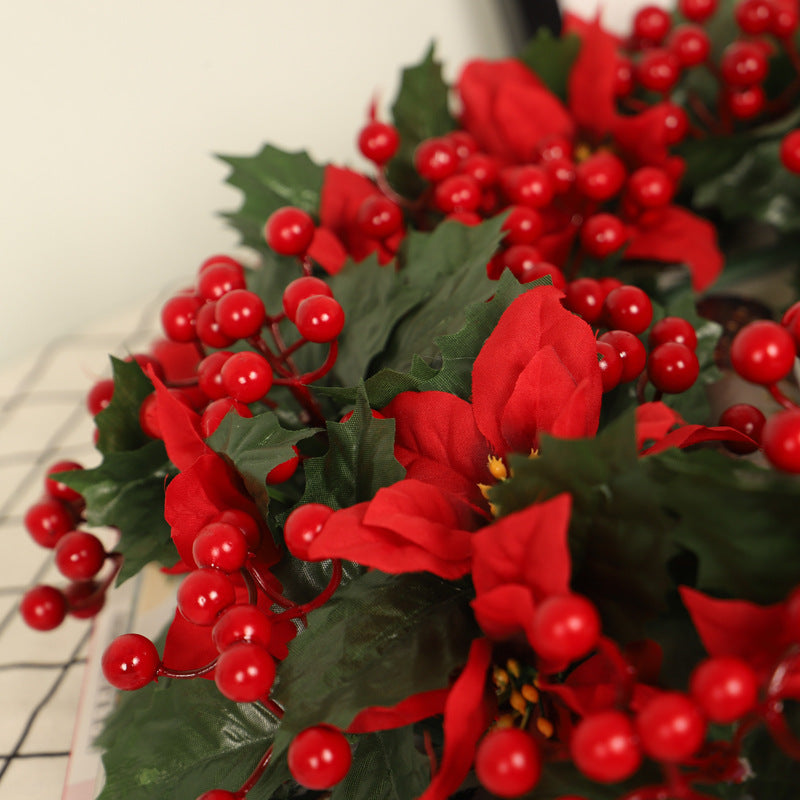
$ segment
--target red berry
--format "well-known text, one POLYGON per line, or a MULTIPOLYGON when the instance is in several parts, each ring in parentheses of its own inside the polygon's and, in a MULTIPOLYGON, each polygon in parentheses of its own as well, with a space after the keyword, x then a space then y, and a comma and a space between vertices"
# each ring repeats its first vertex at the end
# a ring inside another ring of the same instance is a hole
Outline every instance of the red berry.
POLYGON ((285 482, 291 478, 296 471, 299 464, 299 452, 295 446, 292 445, 295 455, 270 470, 266 476, 266 485, 277 485, 285 482))
POLYGON ((758 680, 751 666, 739 658, 728 656, 707 659, 699 664, 693 672, 690 681, 690 689, 692 697, 710 721, 721 724, 731 724, 755 708, 758 692, 758 680))
POLYGON ((51 549, 55 547, 60 539, 73 528, 74 519, 67 506, 61 501, 46 497, 27 509, 24 519, 24 524, 30 535, 36 543, 45 548, 51 549))
POLYGON ((761 441, 765 455, 772 465, 783 471, 796 474, 800 472, 800 410, 790 409, 777 412, 767 419, 762 432, 761 441))
POLYGON ((216 568, 226 573, 230 573, 240 570, 244 565, 248 555, 248 545, 247 540, 241 530, 237 527, 227 523, 215 522, 207 525, 200 530, 192 545, 192 553, 195 563, 200 567, 216 568))
POLYGON ((285 206, 272 213, 266 223, 264 233, 266 242, 270 248, 281 255, 296 256, 304 256, 312 241, 315 230, 314 222, 309 214, 301 209, 290 206, 285 206))
POLYGON ((597 361, 600 367, 603 392, 611 391, 619 385, 622 374, 623 366, 621 358, 615 348, 610 344, 598 341, 596 344, 598 355, 602 357, 597 361))
POLYGON ((219 652, 223 652, 234 644, 241 642, 251 643, 266 649, 271 639, 271 622, 265 614, 253 605, 242 604, 233 606, 224 611, 212 628, 212 639, 219 652))
POLYGON ((628 180, 627 189, 629 195, 634 202, 641 207, 647 209, 660 208, 670 203, 674 193, 674 185, 668 174, 662 169, 655 167, 642 167, 633 172, 628 180))
POLYGON ((45 585, 37 585, 25 593, 20 604, 20 613, 25 623, 30 627, 36 630, 43 631, 53 630, 63 622, 67 611, 67 603, 63 593, 54 587, 45 585))
POLYGON ((333 297, 333 293, 329 285, 321 279, 310 276, 306 276, 294 280, 285 287, 282 297, 282 305, 287 317, 294 323, 296 316, 297 308, 302 301, 312 296, 319 295, 333 297))
POLYGON ((203 261, 197 271, 198 276, 204 272, 208 268, 218 264, 223 263, 238 269, 241 274, 244 275, 244 270, 241 263, 237 260, 227 255, 221 254, 217 254, 212 256, 211 256, 203 261))
POLYGON ((800 130, 793 130, 784 136, 781 142, 780 149, 780 158, 783 165, 787 170, 795 174, 800 174, 800 130))
POLYGON ((399 147, 399 135, 397 130, 394 126, 378 121, 371 121, 360 132, 358 138, 358 147, 361 153, 368 159, 379 166, 385 165, 394 155, 399 147))
POLYGON ((357 223, 361 231, 365 236, 375 239, 385 239, 399 230, 403 222, 403 216, 399 207, 385 196, 376 194, 368 197, 359 206, 356 216, 357 223))
POLYGON ((534 165, 528 165, 510 169, 502 176, 505 191, 513 203, 535 209, 545 208, 552 200, 554 192, 552 180, 544 168, 534 165))
POLYGON ((273 383, 273 376, 272 369, 268 361, 260 354, 250 351, 246 351, 233 354, 221 368, 222 382, 229 396, 242 403, 251 403, 261 399, 267 394, 273 383))
POLYGON ((455 174, 444 179, 436 185, 434 192, 434 205, 445 214, 467 211, 475 211, 480 206, 482 195, 480 186, 471 176, 463 174, 455 174))
POLYGON ((735 454, 748 454, 756 451, 760 442, 763 429, 766 419, 764 414, 752 405, 742 403, 732 405, 723 411, 719 420, 720 425, 730 427, 750 437, 757 444, 751 445, 740 442, 728 442, 724 445, 735 454))
POLYGON ((214 679, 218 689, 228 699, 238 703, 253 702, 268 694, 273 684, 276 670, 275 662, 266 650, 254 644, 244 642, 230 645, 219 655, 214 674, 214 679))
POLYGON ((236 339, 227 335, 222 330, 216 318, 216 302, 206 302, 198 311, 196 318, 196 332, 197 336, 204 345, 213 348, 224 348, 230 346, 236 339))
POLYGON ((772 19, 772 7, 768 0, 739 0, 734 9, 734 17, 739 28, 748 35, 758 35, 770 31, 772 19))
POLYGON ((101 541, 91 533, 76 530, 65 534, 59 541, 55 549, 55 565, 63 575, 71 580, 81 581, 93 578, 101 569, 105 561, 106 555, 104 547, 101 541))
POLYGON ((697 337, 694 327, 687 319, 671 316, 663 318, 654 324, 649 334, 648 340, 651 348, 667 342, 676 342, 684 345, 693 350, 697 347, 697 337))
POLYGON ((627 97, 633 91, 634 83, 634 66, 632 60, 616 53, 615 60, 614 85, 614 93, 616 97, 621 98, 627 97))
POLYGON ((308 789, 319 790, 329 789, 341 781, 349 770, 352 758, 350 747, 344 735, 337 729, 329 725, 318 725, 301 731, 293 740, 288 749, 288 767, 295 781, 308 789))
POLYGON ((462 130, 456 130, 447 134, 445 138, 453 147, 459 160, 462 161, 479 150, 479 145, 477 141, 469 132, 462 130))
POLYGON ((198 294, 204 299, 210 301, 217 300, 229 292, 238 289, 244 289, 246 285, 244 276, 241 269, 227 263, 216 263, 205 269, 198 277, 197 288, 198 294))
POLYGON ((563 663, 569 663, 588 654, 597 644, 600 634, 601 626, 599 616, 593 604, 585 597, 575 594, 552 595, 536 607, 532 623, 531 644, 538 655, 548 661, 563 663))
POLYGON ((165 303, 161 312, 161 323, 166 336, 172 341, 179 342, 191 342, 196 340, 196 322, 197 314, 202 304, 201 299, 192 295, 180 294, 172 298, 165 303))
POLYGON ((590 255, 597 258, 605 258, 620 249, 628 238, 625 226, 620 218, 608 213, 599 213, 587 218, 580 229, 580 240, 582 248, 590 255))
POLYGON ((95 416, 101 411, 108 406, 113 396, 114 382, 112 379, 102 379, 94 384, 88 393, 86 403, 91 416, 95 416))
POLYGON ((455 173, 458 165, 458 157, 452 144, 443 138, 430 138, 422 142, 417 146, 413 158, 415 168, 422 178, 431 182, 436 183, 455 173))
POLYGON ((671 21, 668 13, 659 7, 653 6, 645 6, 637 11, 633 20, 633 36, 640 41, 655 45, 660 44, 668 34, 671 27, 671 21))
POLYGON ((499 165, 497 159, 484 153, 473 153, 460 162, 458 169, 459 174, 471 177, 478 185, 482 189, 487 188, 494 185, 497 181, 499 173, 499 165))
POLYGON ((566 303, 570 310, 579 315, 590 324, 594 323, 600 318, 603 308, 604 294, 598 281, 591 278, 579 278, 569 283, 566 288, 566 303))
POLYGON ((150 683, 156 677, 160 664, 160 659, 154 644, 146 637, 133 633, 120 635, 113 640, 104 653, 101 661, 103 673, 110 684, 118 689, 127 691, 139 689, 150 683))
POLYGON ((150 367, 158 379, 163 381, 165 377, 164 369, 160 361, 148 354, 137 353, 126 357, 124 360, 128 363, 135 362, 140 366, 142 370, 146 372, 147 368, 150 367))
POLYGON ((766 94, 761 86, 756 85, 728 92, 725 96, 726 103, 732 115, 738 119, 750 119, 757 115, 764 109, 766 102, 766 94))
POLYGON ((647 329, 651 322, 653 313, 652 304, 647 294, 640 288, 630 285, 623 285, 611 291, 604 300, 604 314, 608 323, 608 327, 617 328, 638 334, 647 329))
POLYGON ((212 625, 223 610, 235 602, 235 593, 234 586, 226 575, 214 569, 206 568, 194 571, 185 577, 178 589, 177 596, 177 602, 178 608, 186 620, 196 625, 203 626, 212 625))
POLYGON ((553 159, 543 163, 545 171, 549 177, 553 186, 553 190, 555 194, 565 194, 572 188, 576 180, 576 170, 575 165, 570 159, 553 159))
POLYGON ((681 14, 689 20, 700 23, 705 21, 714 14, 717 8, 718 0, 679 0, 678 7, 681 14))
POLYGON ((572 160, 574 153, 574 147, 571 140, 561 136, 556 135, 546 138, 538 147, 538 156, 544 162, 555 160, 560 161, 565 159, 572 160))
POLYGON ((726 84, 732 87, 746 87, 761 83, 766 78, 768 70, 767 58, 762 48, 753 42, 743 41, 736 41, 726 47, 721 58, 720 69, 722 77, 726 84))
POLYGON ((301 336, 311 342, 322 343, 330 342, 337 338, 344 326, 345 320, 344 310, 335 298, 322 295, 314 295, 303 300, 298 306, 295 318, 295 323, 301 336))
POLYGON ((208 404, 201 417, 200 422, 200 430, 203 437, 207 439, 215 432, 226 415, 233 409, 240 418, 252 418, 253 414, 245 404, 227 397, 223 397, 208 404))
POLYGON ((647 359, 647 353, 643 344, 634 334, 624 330, 610 330, 598 337, 598 342, 610 344, 616 350, 620 357, 622 365, 622 372, 619 380, 623 383, 631 381, 637 378, 645 368, 647 359))
POLYGON ((216 303, 215 314, 216 321, 221 331, 224 335, 233 339, 245 339, 257 334, 264 323, 266 315, 263 302, 259 296, 252 292, 245 289, 236 289, 226 294, 216 303))
POLYGON ((78 619, 88 619, 97 615, 104 607, 106 595, 104 591, 100 591, 100 584, 94 580, 71 582, 64 590, 69 615, 78 619))
POLYGON ((587 714, 575 727, 570 743, 570 750, 573 760, 580 771, 589 778, 600 783, 614 783, 631 777, 639 768, 642 758, 633 724, 625 714, 619 711, 609 710, 587 714))
POLYGON ((284 539, 288 550, 294 557, 306 561, 310 560, 308 552, 309 547, 322 530, 326 522, 333 513, 332 509, 324 504, 316 503, 308 503, 293 510, 286 519, 284 530, 284 539))
POLYGON ((525 284, 549 275, 552 279, 553 285, 560 289, 565 288, 566 282, 562 272, 557 267, 542 260, 538 250, 532 246, 522 245, 516 245, 505 250, 502 257, 502 264, 508 268, 521 284, 525 284))
POLYGON ((46 477, 44 483, 46 493, 52 498, 66 502, 74 502, 81 499, 81 495, 76 491, 68 486, 64 483, 55 479, 51 476, 56 473, 78 471, 83 470, 82 465, 77 462, 68 460, 64 460, 53 463, 47 470, 46 477))
POLYGON ((214 400, 228 396, 222 380, 221 368, 232 355, 230 351, 220 351, 211 354, 199 362, 196 368, 199 388, 209 399, 214 400))
POLYGON ((511 206, 502 228, 505 233, 504 243, 508 245, 529 245, 534 243, 544 231, 544 225, 541 215, 536 210, 523 206, 511 206))
POLYGON ((703 28, 697 25, 686 24, 677 27, 670 36, 669 45, 670 50, 684 68, 696 66, 705 62, 709 56, 711 46, 709 37, 703 28))
POLYGON ((652 698, 637 715, 636 726, 642 748, 647 755, 659 761, 680 763, 694 755, 704 741, 706 729, 706 723, 697 705, 686 695, 676 692, 666 692, 652 698))
POLYGON ((531 735, 524 731, 516 728, 498 729, 491 731, 485 735, 478 746, 475 757, 475 770, 480 784, 493 795, 503 798, 516 798, 531 791, 538 783, 541 773, 541 757, 537 746, 531 735))
POLYGON ((750 382, 762 385, 770 385, 785 378, 791 371, 794 365, 796 351, 793 338, 780 324, 767 320, 758 320, 748 324, 737 333, 731 345, 730 356, 732 365, 739 375, 750 382))
POLYGON ((671 145, 676 145, 683 141, 687 134, 689 129, 689 121, 686 112, 679 106, 670 102, 663 102, 652 107, 658 109, 662 118, 663 133, 666 144, 671 145))
POLYGON ((240 529, 247 539, 249 550, 254 553, 259 547, 261 542, 261 529, 256 519, 246 512, 239 509, 227 509, 219 514, 213 521, 216 522, 224 522, 234 525, 240 529))
POLYGON ((791 37, 797 29, 800 22, 800 12, 796 0, 777 0, 773 5, 770 32, 777 37, 781 39, 785 39, 791 37))
POLYGON ((673 342, 668 342, 653 349, 650 353, 648 360, 648 375, 650 380, 659 391, 666 393, 680 393, 685 391, 693 385, 699 375, 699 362, 694 352, 684 345, 673 342))
POLYGON ((618 194, 624 184, 626 176, 625 166, 619 158, 611 153, 603 151, 595 154, 584 161, 577 167, 576 180, 578 191, 589 199, 603 202, 610 199, 618 194))

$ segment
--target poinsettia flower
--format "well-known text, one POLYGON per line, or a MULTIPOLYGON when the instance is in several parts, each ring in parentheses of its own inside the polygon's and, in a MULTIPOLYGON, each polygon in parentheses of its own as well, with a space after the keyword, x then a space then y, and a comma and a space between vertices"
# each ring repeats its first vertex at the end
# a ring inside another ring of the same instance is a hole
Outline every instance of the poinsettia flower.
POLYGON ((400 728, 420 721, 444 712, 445 706, 450 690, 443 688, 414 694, 393 706, 372 706, 362 710, 356 715, 345 731, 352 734, 358 734, 400 728))
POLYGON ((316 231, 308 252, 309 256, 331 274, 339 273, 349 256, 359 262, 375 251, 381 264, 385 264, 392 260, 404 235, 402 228, 384 240, 373 239, 364 234, 358 222, 358 212, 365 200, 374 196, 382 196, 374 183, 361 174, 349 169, 328 165, 325 169, 319 210, 320 224, 316 231))

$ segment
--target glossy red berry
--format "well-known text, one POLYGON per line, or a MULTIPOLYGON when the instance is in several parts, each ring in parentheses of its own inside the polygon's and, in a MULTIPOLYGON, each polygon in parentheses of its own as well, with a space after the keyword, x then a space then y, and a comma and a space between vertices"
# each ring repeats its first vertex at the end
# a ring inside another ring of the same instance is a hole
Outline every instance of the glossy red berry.
POLYGON ((569 663, 588 654, 598 644, 601 628, 599 616, 595 607, 587 598, 577 594, 551 595, 537 606, 532 622, 531 635, 531 644, 539 656, 550 662, 569 663))
POLYGON ((325 523, 334 512, 330 507, 319 503, 308 503, 293 510, 286 519, 284 530, 284 537, 287 549, 296 558, 306 561, 310 560, 308 551, 311 544, 323 529, 325 523))
POLYGON ((679 60, 669 49, 655 48, 644 52, 636 66, 636 79, 641 86, 650 91, 662 93, 668 92, 676 85, 681 73, 681 65, 679 60))
POLYGON ((239 509, 227 509, 219 514, 213 521, 216 522, 224 522, 234 525, 240 529, 247 539, 249 550, 254 553, 259 547, 261 542, 261 528, 255 518, 246 512, 239 509))
POLYGON ((764 108, 766 104, 766 95, 763 88, 757 85, 747 87, 728 92, 725 96, 726 103, 731 113, 735 118, 744 120, 753 118, 759 114, 764 108))
POLYGON ((70 583, 63 591, 67 604, 68 615, 78 619, 88 619, 97 615, 104 607, 106 596, 105 591, 101 591, 100 584, 94 580, 80 581, 70 583))
POLYGON ((609 292, 604 301, 604 315, 609 327, 625 330, 636 334, 641 333, 647 329, 652 321, 653 311, 652 304, 647 294, 641 289, 632 285, 623 285, 609 292))
POLYGON ((63 622, 67 612, 67 603, 63 593, 54 587, 46 585, 37 585, 27 591, 22 598, 20 606, 20 613, 25 623, 30 627, 36 630, 43 631, 53 630, 63 622))
POLYGON ((203 412, 200 421, 200 430, 203 437, 207 439, 215 432, 226 415, 233 409, 240 418, 252 418, 253 414, 245 404, 228 397, 224 397, 210 402, 203 412))
POLYGON ((594 257, 602 259, 619 250, 625 243, 627 239, 627 233, 625 225, 619 217, 606 213, 598 213, 587 218, 580 229, 580 239, 581 245, 585 252, 594 257))
POLYGON ((632 776, 640 766, 642 757, 633 724, 627 715, 619 711, 609 710, 587 714, 575 727, 570 743, 571 756, 578 769, 589 778, 600 783, 613 783, 624 780, 632 776))
POLYGON ((221 368, 231 356, 231 352, 222 350, 211 354, 200 361, 196 368, 199 387, 205 396, 212 400, 218 399, 227 396, 227 391, 222 383, 221 368))
POLYGON ((369 238, 381 240, 391 236, 399 230, 403 223, 403 216, 399 206, 383 195, 376 194, 368 197, 359 206, 356 216, 356 221, 362 233, 369 238))
POLYGON ((413 160, 415 168, 421 177, 431 182, 436 183, 455 173, 459 160, 453 145, 444 138, 430 138, 420 143, 414 153, 413 160))
POLYGON ((618 194, 624 184, 627 172, 624 165, 618 157, 609 152, 601 151, 589 157, 578 166, 576 172, 576 185, 579 192, 587 198, 601 202, 605 202, 618 194))
POLYGON ((215 254, 204 260, 199 267, 197 272, 198 276, 203 273, 206 269, 221 263, 226 264, 238 270, 243 277, 244 273, 244 269, 241 263, 232 257, 224 254, 215 254))
POLYGON ((299 456, 299 452, 295 446, 292 446, 294 453, 292 457, 272 468, 266 475, 266 485, 278 485, 290 479, 296 471, 300 461, 299 456))
POLYGON ((301 336, 309 341, 319 343, 331 342, 339 336, 345 324, 345 316, 342 307, 335 298, 322 295, 315 295, 305 299, 299 304, 295 317, 295 323, 301 336))
POLYGON ((461 161, 478 152, 480 147, 476 139, 468 132, 464 130, 455 130, 447 134, 445 138, 453 147, 459 160, 461 161))
POLYGON ((779 154, 783 166, 789 171, 795 174, 800 174, 800 130, 793 130, 784 136, 781 142, 779 154))
POLYGON ((215 522, 207 525, 200 530, 192 545, 192 553, 195 563, 200 567, 206 567, 215 568, 226 573, 231 573, 240 570, 244 565, 248 555, 248 542, 241 530, 233 525, 220 522, 215 522))
POLYGON ((692 350, 696 349, 698 341, 695 329, 689 321, 681 317, 667 316, 655 323, 649 333, 648 340, 651 348, 667 342, 676 342, 684 345, 692 350))
POLYGON ((670 203, 674 194, 674 183, 665 171, 656 167, 641 167, 633 172, 628 180, 627 189, 629 197, 639 206, 646 209, 661 208, 670 203))
POLYGON ((45 498, 36 503, 27 510, 24 519, 24 524, 32 539, 41 546, 50 549, 54 548, 62 537, 73 528, 74 519, 68 508, 62 501, 51 498, 45 498))
POLYGON ((329 285, 321 279, 311 276, 306 276, 294 280, 285 287, 282 297, 282 303, 285 314, 291 321, 295 321, 297 308, 302 301, 312 296, 319 295, 333 297, 333 293, 329 285))
POLYGON ((671 22, 669 14, 658 6, 645 6, 637 11, 633 20, 633 36, 642 42, 653 45, 658 45, 665 39, 671 28, 671 22))
POLYGON ((605 332, 598 338, 598 342, 610 344, 616 350, 620 357, 622 365, 622 370, 619 382, 624 383, 637 379, 645 368, 647 360, 647 351, 638 337, 628 331, 615 329, 605 332))
POLYGON ((706 722, 697 704, 689 696, 676 692, 666 692, 652 698, 639 712, 636 719, 636 727, 642 748, 647 755, 659 761, 679 763, 689 758, 697 752, 705 738, 706 722))
POLYGON ((52 498, 66 502, 74 502, 81 499, 81 495, 75 490, 71 488, 64 483, 52 477, 55 473, 66 472, 70 472, 83 470, 83 466, 77 462, 68 460, 64 460, 53 463, 47 470, 44 485, 46 493, 52 498))
POLYGON ((603 309, 604 293, 600 286, 599 282, 591 278, 579 278, 569 283, 566 288, 566 302, 569 309, 580 316, 587 322, 591 324, 599 320, 603 309))
POLYGON ((104 653, 101 662, 103 674, 111 685, 118 689, 127 691, 139 689, 150 683, 156 677, 160 664, 160 659, 154 644, 146 637, 132 632, 120 636, 113 640, 104 653))
POLYGON ((274 681, 276 669, 274 660, 265 649, 254 644, 243 642, 234 644, 227 648, 219 655, 214 674, 214 679, 218 689, 228 699, 238 703, 253 702, 268 694, 274 681))
POLYGON ((254 402, 264 397, 271 388, 273 381, 272 369, 268 361, 258 353, 250 351, 245 351, 233 354, 221 368, 222 382, 229 396, 238 401, 246 404, 254 402))
POLYGON ((619 385, 622 374, 623 366, 621 358, 615 348, 610 344, 598 341, 596 345, 599 358, 598 363, 600 368, 603 392, 611 391, 619 385))
POLYGON ((681 14, 689 20, 700 23, 705 21, 713 15, 717 9, 718 0, 679 0, 678 7, 681 14))
POLYGON ((484 153, 478 153, 476 152, 463 159, 459 165, 458 170, 459 173, 470 177, 483 189, 493 186, 497 181, 499 174, 499 164, 497 159, 484 153))
POLYGON ((216 318, 216 302, 212 301, 206 303, 198 310, 196 318, 196 330, 197 338, 206 346, 212 348, 224 348, 230 346, 235 340, 235 338, 227 335, 223 332, 216 318))
POLYGON ((755 707, 758 697, 758 679, 752 667, 742 659, 730 656, 721 656, 704 660, 693 671, 690 681, 690 690, 693 699, 712 723, 729 724, 741 718, 755 707))
POLYGON ((124 359, 126 363, 136 362, 145 373, 149 367, 160 381, 165 379, 165 374, 163 366, 159 360, 148 354, 140 353, 129 355, 124 359))
POLYGON ((246 285, 244 276, 241 270, 227 263, 217 263, 204 270, 198 277, 197 286, 198 294, 207 301, 217 300, 229 292, 238 289, 244 289, 246 285))
POLYGON ((568 159, 553 159, 544 163, 544 168, 552 183, 554 194, 565 194, 571 190, 575 183, 577 175, 574 162, 568 159))
POLYGON ((480 185, 470 176, 465 174, 455 174, 444 179, 435 186, 433 200, 437 209, 446 214, 465 211, 469 212, 477 210, 480 205, 482 197, 480 185))
POLYGON ((234 585, 226 575, 216 569, 204 568, 190 573, 184 578, 177 592, 177 607, 186 620, 194 624, 202 626, 212 625, 223 610, 236 602, 234 585))
POLYGON ((731 42, 725 49, 720 62, 720 71, 723 79, 728 86, 740 88, 762 83, 767 76, 768 68, 767 58, 762 48, 753 42, 743 41, 731 42))
POLYGON ((770 31, 773 11, 771 3, 766 0, 739 0, 734 7, 734 17, 737 24, 744 34, 757 35, 770 31))
POLYGON ((295 781, 308 789, 319 790, 329 789, 341 781, 346 776, 351 764, 352 756, 349 744, 340 730, 328 725, 318 725, 301 731, 293 740, 288 749, 288 767, 295 781))
POLYGON ((560 161, 566 159, 571 160, 574 155, 574 147, 573 143, 570 139, 563 136, 554 135, 547 138, 537 146, 538 156, 541 161, 546 162, 555 160, 560 161))
POLYGON ((505 233, 504 242, 508 245, 529 245, 534 243, 544 231, 544 224, 540 213, 533 209, 523 206, 512 206, 503 224, 502 229, 505 233))
POLYGON ((304 256, 310 245, 314 236, 315 228, 313 220, 309 214, 301 209, 290 206, 285 206, 272 213, 266 223, 264 231, 265 239, 268 246, 278 254, 290 256, 304 256))
POLYGON ((697 25, 685 24, 674 29, 669 40, 669 48, 678 60, 682 67, 686 68, 696 66, 705 62, 710 54, 711 45, 709 37, 703 28, 697 25))
POLYGON ((680 393, 685 391, 693 385, 699 376, 699 362, 694 352, 684 345, 674 342, 668 342, 654 348, 650 353, 647 366, 649 379, 658 390, 665 393, 680 393))
POLYGON ((91 579, 99 572, 105 561, 106 556, 105 549, 101 541, 91 533, 76 530, 67 533, 58 542, 55 549, 55 565, 63 575, 71 580, 82 581, 91 579))
POLYGON ((86 402, 89 413, 94 416, 107 407, 113 397, 114 383, 112 379, 103 379, 96 382, 92 387, 87 395, 86 402))
POLYGON ((763 429, 761 439, 763 449, 766 456, 772 465, 781 470, 795 474, 800 473, 800 410, 790 409, 777 412, 768 418, 763 429))
POLYGON ((270 643, 271 635, 271 622, 265 614, 253 605, 242 604, 232 606, 222 613, 212 629, 212 639, 219 652, 223 652, 234 644, 241 642, 246 642, 266 649, 270 643))
POLYGON ((615 58, 614 83, 614 95, 619 98, 627 97, 633 91, 634 85, 634 66, 632 61, 628 58, 617 54, 615 58))
POLYGON ((483 787, 495 796, 503 798, 516 798, 531 791, 537 784, 541 775, 541 756, 534 740, 530 734, 517 728, 496 728, 485 735, 479 744, 476 752, 474 765, 477 777, 483 787))
POLYGON ((252 292, 245 289, 237 289, 231 291, 220 298, 215 307, 215 318, 220 329, 224 335, 233 339, 243 339, 257 335, 265 321, 266 314, 263 302, 259 296, 252 292))
POLYGON ((512 202, 519 205, 535 209, 545 208, 551 202, 554 192, 553 183, 548 173, 543 167, 535 165, 526 165, 519 167, 515 167, 503 173, 501 177, 504 190, 512 202))
POLYGON ((398 148, 400 139, 397 129, 392 125, 377 121, 371 121, 360 130, 358 138, 358 147, 361 153, 368 159, 379 166, 386 164, 395 154, 398 148))
POLYGON ((663 102, 652 107, 658 110, 660 116, 664 139, 668 145, 676 145, 683 141, 687 134, 689 129, 689 121, 686 112, 679 106, 670 102, 663 102))
POLYGON ((749 404, 740 403, 732 405, 724 410, 720 416, 719 421, 720 426, 728 426, 752 438, 756 444, 751 445, 740 442, 729 442, 725 444, 728 449, 737 454, 748 454, 756 451, 760 442, 763 429, 766 419, 764 414, 757 408, 749 404))
POLYGON ((167 301, 164 305, 161 312, 161 319, 162 327, 167 338, 176 342, 191 342, 196 340, 196 322, 197 314, 202 305, 202 300, 196 296, 184 294, 179 294, 167 301))
POLYGON ((535 247, 527 245, 514 245, 502 253, 502 265, 508 268, 521 284, 526 284, 549 275, 557 288, 563 289, 566 284, 563 274, 557 267, 542 260, 540 253, 535 247))
POLYGON ((800 10, 795 0, 779 0, 773 4, 770 31, 772 34, 780 39, 785 39, 791 37, 797 30, 800 23, 800 10))
POLYGON ((790 333, 778 323, 767 320, 758 320, 748 324, 737 333, 731 345, 730 354, 732 366, 741 377, 753 383, 764 385, 770 385, 785 378, 792 370, 796 355, 794 341, 790 333))

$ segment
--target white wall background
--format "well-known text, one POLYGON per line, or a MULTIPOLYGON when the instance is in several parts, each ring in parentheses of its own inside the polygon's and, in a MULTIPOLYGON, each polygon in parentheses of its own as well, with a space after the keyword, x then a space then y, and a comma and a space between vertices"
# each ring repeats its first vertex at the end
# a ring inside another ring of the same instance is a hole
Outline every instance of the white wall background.
MULTIPOLYGON (((251 154, 265 141, 290 149, 307 148, 317 160, 357 163, 354 140, 371 96, 378 90, 385 109, 393 98, 401 66, 417 61, 433 38, 452 78, 461 63, 472 56, 500 57, 506 53, 505 31, 495 0, 406 0, 402 3, 254 0, 111 0, 1 2, 0 6, 0 362, 113 311, 152 296, 160 287, 193 274, 198 264, 211 253, 232 251, 236 238, 215 215, 238 204, 238 194, 223 183, 227 170, 212 153, 251 154)), ((638 3, 631 0, 606 0, 606 21, 619 27, 638 3)), ((572 0, 566 4, 585 14, 593 12, 595 0, 572 0)))

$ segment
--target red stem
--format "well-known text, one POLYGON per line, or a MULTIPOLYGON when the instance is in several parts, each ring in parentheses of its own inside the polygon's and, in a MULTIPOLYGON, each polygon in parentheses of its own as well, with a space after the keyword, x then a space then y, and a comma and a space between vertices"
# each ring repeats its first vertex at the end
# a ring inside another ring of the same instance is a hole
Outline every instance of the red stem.
POLYGON ((74 602, 69 603, 69 610, 79 611, 91 607, 104 595, 111 585, 121 569, 124 559, 123 554, 116 552, 106 553, 106 559, 113 563, 113 568, 109 575, 100 582, 93 592, 85 597, 78 599, 74 602))
POLYGON ((250 564, 244 568, 250 576, 255 582, 259 589, 274 603, 285 609, 289 609, 297 607, 295 603, 284 596, 265 583, 257 571, 253 569, 250 564))
POLYGON ((173 670, 161 664, 157 671, 157 676, 178 679, 192 679, 209 673, 215 668, 217 661, 217 656, 213 660, 202 667, 188 670, 173 670))
POLYGON ((767 388, 773 398, 782 406, 787 409, 797 409, 798 405, 789 398, 781 391, 776 383, 767 386, 767 388))
POLYGON ((263 774, 270 762, 273 750, 272 744, 270 746, 260 760, 251 774, 238 790, 234 794, 235 800, 243 800, 247 794, 256 784, 263 774))
POLYGON ((338 559, 334 559, 332 563, 332 573, 327 587, 315 598, 307 603, 288 610, 276 615, 275 619, 280 620, 296 618, 304 618, 309 613, 325 604, 335 592, 341 583, 342 573, 342 562, 338 559))

